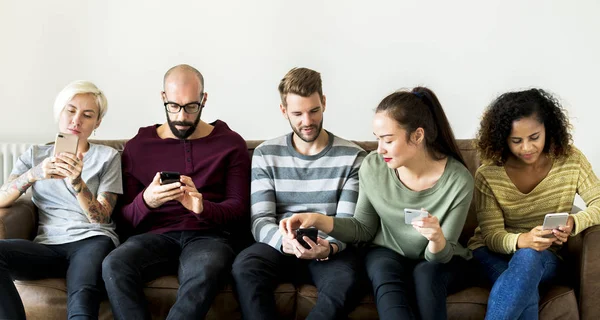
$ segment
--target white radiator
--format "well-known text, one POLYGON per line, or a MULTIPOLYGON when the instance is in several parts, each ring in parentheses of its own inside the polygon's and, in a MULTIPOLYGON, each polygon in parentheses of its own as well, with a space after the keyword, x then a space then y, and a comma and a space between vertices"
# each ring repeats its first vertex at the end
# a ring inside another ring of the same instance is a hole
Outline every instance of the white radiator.
POLYGON ((10 174, 17 158, 29 148, 33 144, 29 143, 8 143, 0 142, 0 186, 3 185, 6 180, 10 174))

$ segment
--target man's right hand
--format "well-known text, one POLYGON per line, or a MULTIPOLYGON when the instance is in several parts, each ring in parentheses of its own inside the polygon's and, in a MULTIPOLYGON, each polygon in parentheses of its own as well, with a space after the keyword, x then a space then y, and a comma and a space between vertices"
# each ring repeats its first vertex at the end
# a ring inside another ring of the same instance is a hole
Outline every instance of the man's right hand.
POLYGON ((295 254, 294 249, 292 242, 294 240, 287 237, 283 236, 285 237, 282 237, 282 251, 287 254, 293 255, 295 254))
POLYGON ((160 174, 158 171, 150 185, 146 188, 143 194, 143 198, 147 206, 151 208, 157 208, 161 206, 165 203, 169 201, 174 200, 180 197, 184 193, 181 189, 181 183, 177 182, 165 185, 160 185, 160 174))
POLYGON ((517 240, 517 246, 519 249, 526 248, 531 248, 537 251, 543 251, 549 248, 557 238, 553 234, 552 230, 543 230, 543 226, 538 226, 534 228, 529 232, 521 234, 517 240))

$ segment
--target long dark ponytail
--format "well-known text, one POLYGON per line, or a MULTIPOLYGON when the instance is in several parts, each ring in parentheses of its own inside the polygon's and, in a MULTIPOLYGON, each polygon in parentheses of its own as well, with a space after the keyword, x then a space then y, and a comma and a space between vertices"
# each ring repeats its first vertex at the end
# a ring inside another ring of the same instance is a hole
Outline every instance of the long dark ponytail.
POLYGON ((443 109, 437 97, 433 91, 425 87, 416 87, 410 91, 398 91, 391 94, 382 100, 378 106, 375 112, 386 112, 402 126, 407 132, 407 140, 414 131, 419 127, 423 128, 425 135, 425 141, 427 150, 434 159, 440 160, 447 156, 452 156, 466 166, 466 164, 459 150, 455 140, 453 132, 443 109))

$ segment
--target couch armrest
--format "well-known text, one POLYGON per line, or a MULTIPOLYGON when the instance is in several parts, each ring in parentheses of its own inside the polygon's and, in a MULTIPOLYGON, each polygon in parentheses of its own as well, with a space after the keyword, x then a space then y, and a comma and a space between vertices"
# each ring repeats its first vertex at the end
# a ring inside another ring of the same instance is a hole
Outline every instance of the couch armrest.
POLYGON ((600 226, 594 226, 587 229, 582 232, 582 239, 579 271, 580 275, 579 282, 579 304, 581 319, 596 319, 600 313, 600 226))
POLYGON ((15 238, 26 239, 30 239, 34 233, 34 230, 37 223, 37 209, 31 199, 31 195, 29 192, 21 197, 10 207, 6 208, 0 208, 0 239, 10 239, 15 238))

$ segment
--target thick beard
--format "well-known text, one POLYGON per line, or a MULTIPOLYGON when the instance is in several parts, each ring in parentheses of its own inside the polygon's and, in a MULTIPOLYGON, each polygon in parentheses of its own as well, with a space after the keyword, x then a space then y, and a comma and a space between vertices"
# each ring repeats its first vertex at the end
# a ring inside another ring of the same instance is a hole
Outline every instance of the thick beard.
POLYGON ((311 139, 306 139, 302 133, 301 134, 301 130, 308 126, 301 127, 297 129, 293 126, 289 120, 291 128, 298 137, 305 142, 309 143, 315 141, 319 136, 322 130, 323 124, 323 118, 316 128, 316 135, 311 139))
MULTIPOLYGON (((198 110, 198 115, 196 119, 193 123, 189 122, 175 121, 171 121, 167 112, 166 111, 167 121, 170 129, 174 136, 180 139, 185 139, 194 133, 200 120, 202 110, 198 110), (175 127, 176 125, 189 126, 188 130, 179 130, 175 127)), ((184 112, 182 109, 180 112, 184 112)))

